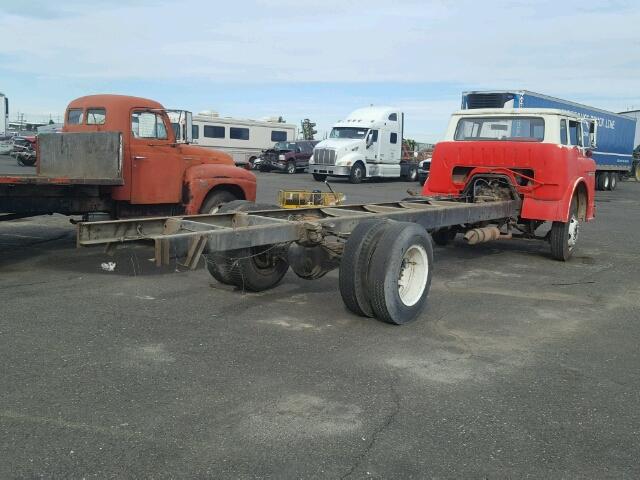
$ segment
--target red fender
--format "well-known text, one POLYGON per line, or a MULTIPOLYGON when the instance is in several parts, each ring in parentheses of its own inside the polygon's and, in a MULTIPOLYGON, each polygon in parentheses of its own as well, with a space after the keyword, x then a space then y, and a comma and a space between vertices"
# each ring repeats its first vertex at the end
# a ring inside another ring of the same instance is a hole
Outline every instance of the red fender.
POLYGON ((185 172, 184 184, 185 198, 185 214, 198 214, 202 204, 209 193, 212 189, 223 186, 227 186, 232 189, 240 189, 243 195, 245 200, 255 201, 256 195, 256 178, 254 174, 247 170, 230 165, 208 164, 200 164, 188 168, 185 172))

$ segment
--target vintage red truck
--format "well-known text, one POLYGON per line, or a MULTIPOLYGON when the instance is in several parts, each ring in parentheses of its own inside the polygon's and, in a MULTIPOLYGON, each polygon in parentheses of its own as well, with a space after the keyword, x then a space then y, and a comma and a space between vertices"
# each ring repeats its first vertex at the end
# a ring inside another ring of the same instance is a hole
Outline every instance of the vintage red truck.
POLYGON ((511 110, 462 110, 453 114, 445 140, 435 147, 430 174, 421 196, 383 203, 306 208, 294 211, 240 201, 224 204, 217 214, 82 223, 78 224, 78 244, 84 246, 142 240, 153 240, 158 265, 168 261, 171 242, 190 238, 191 247, 185 264, 195 268, 201 253, 208 247, 206 266, 217 281, 251 291, 265 290, 278 284, 290 267, 300 278, 315 279, 338 267, 340 292, 347 307, 355 313, 400 325, 416 318, 425 306, 433 272, 432 238, 437 244, 445 244, 461 233, 468 244, 500 239, 525 238, 549 241, 553 258, 567 261, 577 245, 580 222, 594 218, 595 163, 590 156, 590 147, 595 141, 591 123, 562 110, 527 109, 511 110), (580 143, 563 142, 566 136, 572 139, 580 137, 580 143))
MULTIPOLYGON (((142 98, 118 95, 92 95, 73 100, 67 107, 63 132, 39 135, 37 144, 38 156, 36 175, 9 175, 0 173, 0 216, 2 220, 53 213, 95 218, 95 213, 115 219, 136 216, 212 213, 223 203, 235 200, 255 200, 256 182, 254 173, 235 167, 230 155, 188 144, 189 138, 176 138, 167 110, 158 102, 142 98)), ((191 133, 191 113, 184 111, 173 111, 186 135, 191 133)))

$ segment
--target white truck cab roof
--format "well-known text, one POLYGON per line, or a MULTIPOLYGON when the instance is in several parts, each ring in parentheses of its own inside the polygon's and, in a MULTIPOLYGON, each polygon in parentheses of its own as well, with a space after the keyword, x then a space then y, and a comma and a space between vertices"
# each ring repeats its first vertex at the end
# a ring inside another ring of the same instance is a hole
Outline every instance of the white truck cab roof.
POLYGON ((455 111, 452 115, 455 116, 476 117, 491 116, 509 116, 513 115, 524 116, 537 116, 554 115, 566 117, 577 120, 583 120, 584 118, 579 116, 574 113, 565 110, 546 108, 520 108, 516 109, 502 108, 489 108, 487 109, 468 109, 455 111))
POLYGON ((372 106, 358 109, 350 113, 347 118, 336 123, 333 127, 367 127, 373 124, 382 123, 389 121, 399 121, 400 110, 396 108, 387 106, 372 106), (392 119, 395 113, 395 120, 392 119))

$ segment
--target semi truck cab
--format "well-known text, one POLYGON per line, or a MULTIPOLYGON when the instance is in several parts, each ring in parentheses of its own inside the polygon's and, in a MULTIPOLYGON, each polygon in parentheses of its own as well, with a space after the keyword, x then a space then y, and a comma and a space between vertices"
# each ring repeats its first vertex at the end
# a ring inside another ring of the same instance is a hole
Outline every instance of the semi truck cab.
POLYGON ((354 111, 346 118, 333 126, 328 139, 321 141, 315 148, 309 163, 309 171, 317 181, 323 181, 329 176, 348 177, 352 183, 359 183, 367 177, 398 177, 410 175, 410 164, 402 160, 402 145, 404 121, 404 114, 397 109, 390 107, 366 107, 354 111))

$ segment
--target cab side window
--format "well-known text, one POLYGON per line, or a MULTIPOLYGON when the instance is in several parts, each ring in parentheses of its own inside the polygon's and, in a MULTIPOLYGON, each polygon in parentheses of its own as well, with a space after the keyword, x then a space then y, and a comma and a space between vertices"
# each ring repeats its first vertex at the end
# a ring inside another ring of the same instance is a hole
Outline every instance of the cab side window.
POLYGON ((582 138, 580 126, 580 123, 576 121, 570 120, 569 123, 569 144, 575 146, 581 146, 582 142, 582 138))
POLYGON ((561 144, 563 145, 567 145, 568 141, 567 134, 567 123, 565 119, 562 119, 560 123, 560 134, 561 144))
POLYGON ((166 140, 168 138, 166 128, 163 117, 153 112, 145 111, 137 111, 132 114, 131 121, 131 125, 132 133, 135 138, 156 139, 166 140))

